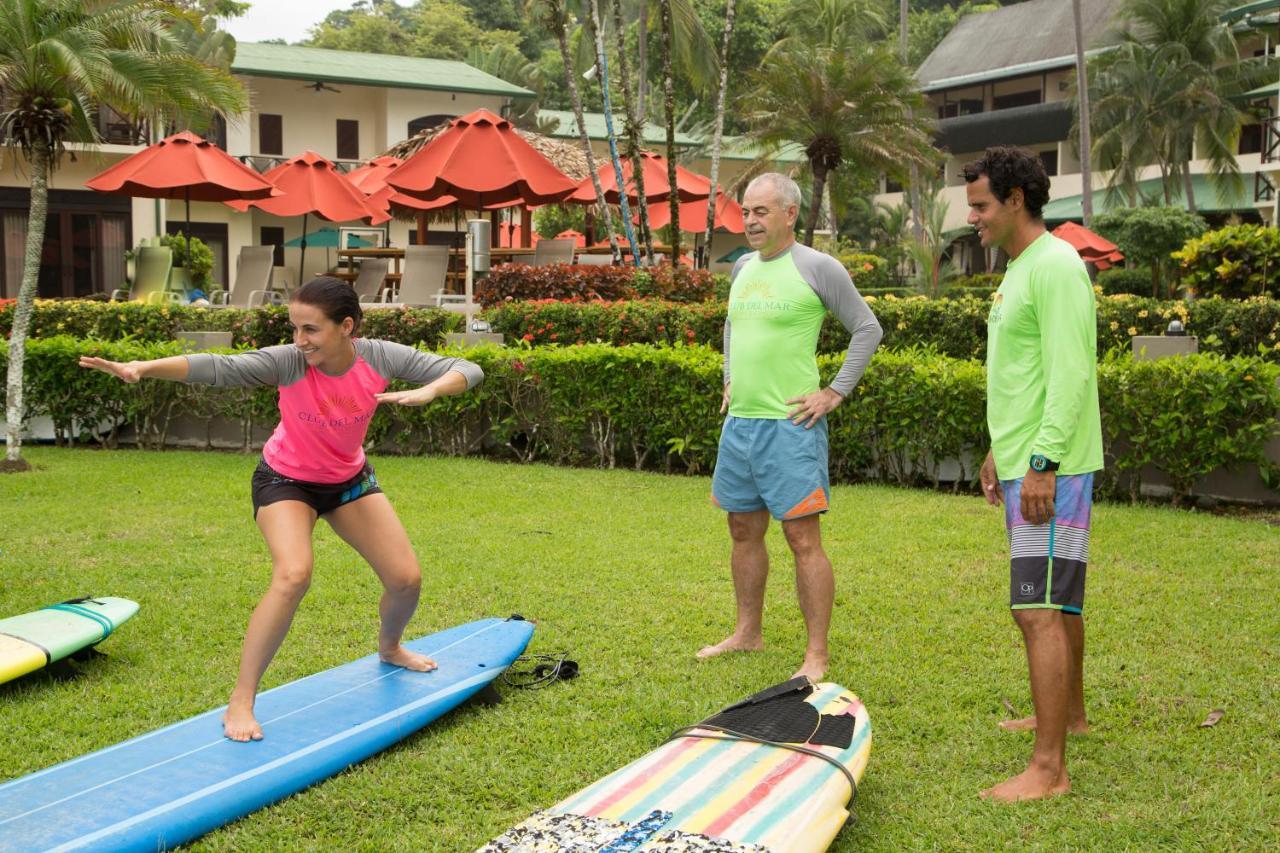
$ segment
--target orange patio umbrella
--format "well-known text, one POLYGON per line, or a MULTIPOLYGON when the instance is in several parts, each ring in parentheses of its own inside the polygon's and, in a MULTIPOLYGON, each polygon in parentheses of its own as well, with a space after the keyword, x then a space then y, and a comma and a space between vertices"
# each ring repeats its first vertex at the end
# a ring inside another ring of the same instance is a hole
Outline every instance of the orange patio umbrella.
POLYGON ((1053 230, 1053 235, 1065 240, 1075 248, 1084 261, 1095 264, 1099 270, 1104 270, 1124 259, 1124 255, 1119 251, 1117 246, 1091 230, 1068 220, 1053 230))
POLYGON ((399 194, 424 202, 434 202, 450 195, 462 207, 474 210, 488 209, 516 204, 537 205, 558 202, 571 193, 577 185, 519 135, 510 122, 487 110, 481 109, 451 121, 449 126, 387 176, 386 183, 399 194))
MULTIPOLYGON (((718 187, 716 197, 714 228, 723 229, 731 233, 745 233, 745 226, 740 205, 718 187)), ((706 226, 708 198, 704 197, 698 200, 679 203, 679 229, 685 232, 702 233, 706 226)), ((670 205, 658 205, 651 209, 649 215, 651 228, 660 228, 670 223, 670 205)))
MULTIPOLYGON (((367 203, 366 196, 345 176, 337 172, 332 162, 312 151, 307 151, 266 172, 263 176, 285 194, 281 196, 254 201, 228 201, 229 205, 242 212, 252 206, 278 216, 303 216, 303 234, 306 235, 307 219, 312 214, 329 221, 340 222, 360 220, 373 225, 387 221, 390 217, 387 213, 367 203)), ((301 282, 307 245, 304 237, 301 246, 299 277, 301 282)))
MULTIPOLYGON (((646 200, 652 202, 663 201, 669 199, 670 189, 666 159, 654 152, 640 152, 646 200)), ((676 169, 677 193, 681 202, 693 201, 707 198, 710 193, 710 180, 678 165, 676 169)), ((613 162, 605 162, 597 171, 607 202, 614 205, 621 204, 613 162)), ((567 201, 589 204, 596 203, 596 196, 592 180, 590 176, 579 183, 567 201)), ((639 203, 633 176, 632 161, 628 158, 621 160, 624 184, 629 203, 639 203)))
POLYGON ((190 132, 182 131, 155 143, 112 166, 86 182, 86 186, 96 191, 148 198, 181 199, 186 202, 186 236, 190 238, 190 201, 223 202, 234 200, 263 199, 282 194, 271 182, 215 145, 190 132))

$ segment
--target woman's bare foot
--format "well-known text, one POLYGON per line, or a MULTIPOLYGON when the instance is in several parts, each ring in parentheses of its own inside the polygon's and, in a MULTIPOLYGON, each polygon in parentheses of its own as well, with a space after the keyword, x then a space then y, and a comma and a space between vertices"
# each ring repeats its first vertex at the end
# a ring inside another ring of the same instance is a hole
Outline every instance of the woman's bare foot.
MULTIPOLYGON (((1015 720, 1004 720, 997 723, 1002 730, 1013 732, 1033 731, 1037 728, 1035 715, 1015 720)), ((1090 731, 1086 720, 1069 723, 1067 729, 1069 734, 1086 734, 1090 731)))
POLYGON ((1055 772, 1042 770, 1034 767, 1029 767, 1024 772, 980 793, 980 797, 994 801, 1006 803, 1045 798, 1061 795, 1070 791, 1070 782, 1065 769, 1055 772))
POLYGON ((827 652, 821 652, 807 651, 801 667, 793 674, 792 678, 806 677, 812 682, 817 683, 824 677, 829 664, 829 656, 827 652))
POLYGON ((427 656, 409 651, 402 645, 389 652, 379 652, 380 659, 384 662, 414 671, 427 672, 437 669, 437 664, 427 656))
POLYGON ((717 644, 704 647, 695 654, 698 659, 710 659, 726 653, 735 652, 760 651, 764 648, 763 637, 743 639, 734 634, 717 644))
POLYGON ((229 703, 223 719, 224 725, 224 734, 228 739, 239 742, 245 742, 263 739, 263 731, 253 714, 253 702, 252 698, 247 701, 237 699, 233 697, 229 703))

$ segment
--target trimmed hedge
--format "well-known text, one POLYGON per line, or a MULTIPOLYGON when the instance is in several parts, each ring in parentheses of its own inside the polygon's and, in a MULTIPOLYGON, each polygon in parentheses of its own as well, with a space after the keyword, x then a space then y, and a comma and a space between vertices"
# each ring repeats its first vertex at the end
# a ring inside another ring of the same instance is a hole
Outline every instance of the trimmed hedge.
MULTIPOLYGON (((519 460, 706 473, 713 467, 720 424, 721 356, 711 348, 588 345, 517 350, 483 346, 464 353, 486 371, 486 382, 468 394, 439 400, 426 408, 382 407, 371 422, 370 443, 407 453, 488 454, 519 460)), ((1259 464, 1270 477, 1276 474, 1265 462, 1265 444, 1280 414, 1280 367, 1260 360, 1204 355, 1144 363, 1114 356, 1098 366, 1108 470, 1100 485, 1115 494, 1119 477, 1151 464, 1169 476, 1179 496, 1186 496, 1197 477, 1224 465, 1259 464)), ((959 459, 963 467, 958 483, 972 482, 987 445, 984 368, 976 361, 951 359, 923 351, 877 353, 855 394, 830 417, 831 472, 838 481, 873 479, 905 484, 939 483, 941 459, 959 459)), ((73 438, 84 424, 134 425, 144 446, 161 446, 171 417, 179 413, 239 419, 247 439, 254 426, 271 426, 277 417, 274 389, 221 389, 153 381, 130 385, 76 365, 82 353, 126 361, 178 353, 177 343, 105 342, 58 337, 28 343, 25 398, 31 415, 51 415, 62 439, 73 438)), ((818 359, 824 383, 833 377, 843 359, 829 354, 818 359)), ((114 443, 114 428, 104 441, 114 443)))
POLYGON ((694 303, 715 299, 717 291, 717 276, 709 271, 663 264, 642 270, 630 265, 607 266, 556 264, 541 266, 518 264, 502 264, 494 267, 488 276, 476 283, 475 299, 486 307, 513 301, 553 299, 562 300, 633 300, 639 298, 659 298, 679 302, 694 303))
MULTIPOLYGON (((194 330, 232 331, 234 347, 259 347, 291 342, 287 306, 266 306, 254 309, 201 307, 185 305, 150 305, 134 302, 108 302, 88 300, 36 300, 28 333, 30 338, 46 338, 60 335, 107 340, 172 341, 178 332, 194 330)), ((380 337, 411 344, 423 343, 432 348, 442 345, 447 332, 461 331, 464 321, 463 315, 434 308, 366 309, 362 333, 369 337, 380 337)), ((11 330, 13 301, 0 301, 0 330, 7 340, 11 330)))

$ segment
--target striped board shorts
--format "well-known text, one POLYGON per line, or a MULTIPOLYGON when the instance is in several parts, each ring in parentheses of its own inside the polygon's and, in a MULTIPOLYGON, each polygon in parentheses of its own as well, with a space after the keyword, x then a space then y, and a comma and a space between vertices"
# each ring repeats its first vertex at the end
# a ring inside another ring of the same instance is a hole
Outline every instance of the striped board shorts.
POLYGON ((1023 517, 1020 506, 1021 478, 1001 481, 1011 556, 1010 599, 1012 609, 1048 608, 1074 614, 1082 613, 1089 548, 1093 483, 1093 472, 1056 477, 1055 516, 1048 524, 1031 524, 1023 517))

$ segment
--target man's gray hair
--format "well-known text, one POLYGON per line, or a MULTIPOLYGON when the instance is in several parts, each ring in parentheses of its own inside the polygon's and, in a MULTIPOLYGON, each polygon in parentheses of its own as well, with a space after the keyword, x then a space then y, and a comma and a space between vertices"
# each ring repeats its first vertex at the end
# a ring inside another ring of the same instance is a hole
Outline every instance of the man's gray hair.
POLYGON ((766 172, 752 179, 747 186, 746 192, 750 192, 754 188, 760 185, 770 185, 774 190, 777 198, 784 206, 800 206, 802 198, 800 188, 792 178, 776 172, 766 172))

